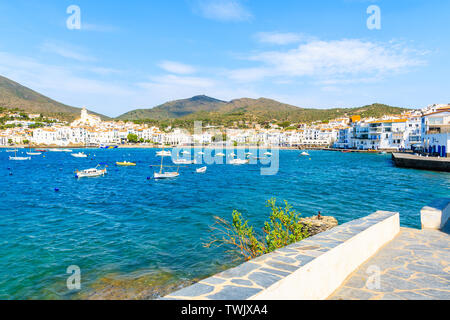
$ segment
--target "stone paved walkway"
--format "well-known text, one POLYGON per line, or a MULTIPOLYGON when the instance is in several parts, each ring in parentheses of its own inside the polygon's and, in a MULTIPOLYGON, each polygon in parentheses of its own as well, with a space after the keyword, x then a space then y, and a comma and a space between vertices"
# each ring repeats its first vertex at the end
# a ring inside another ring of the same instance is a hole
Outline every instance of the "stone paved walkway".
POLYGON ((373 257, 356 270, 329 299, 338 300, 398 300, 431 299, 450 300, 450 222, 444 231, 422 230, 403 228, 398 236, 384 247, 373 257), (377 269, 381 272, 379 277, 378 286, 376 277, 377 269))

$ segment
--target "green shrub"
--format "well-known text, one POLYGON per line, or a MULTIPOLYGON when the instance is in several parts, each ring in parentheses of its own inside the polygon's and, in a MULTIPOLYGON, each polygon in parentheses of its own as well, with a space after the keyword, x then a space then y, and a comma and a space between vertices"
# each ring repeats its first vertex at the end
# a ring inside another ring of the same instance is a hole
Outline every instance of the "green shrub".
POLYGON ((271 209, 271 214, 268 221, 266 221, 260 233, 256 233, 254 227, 249 225, 249 221, 244 219, 241 213, 235 210, 233 211, 231 223, 220 217, 214 217, 215 223, 211 228, 212 238, 209 243, 203 245, 208 248, 212 246, 225 246, 229 249, 227 252, 237 255, 239 258, 243 258, 247 261, 267 253, 269 253, 306 238, 309 236, 307 226, 299 222, 301 216, 285 201, 285 207, 277 207, 275 198, 268 200, 266 206, 271 209))

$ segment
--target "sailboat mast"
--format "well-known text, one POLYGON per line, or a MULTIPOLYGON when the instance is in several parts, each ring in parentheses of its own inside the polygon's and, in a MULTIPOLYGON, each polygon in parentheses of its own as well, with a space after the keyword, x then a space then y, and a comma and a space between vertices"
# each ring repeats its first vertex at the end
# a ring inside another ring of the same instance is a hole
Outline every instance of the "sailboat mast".
POLYGON ((164 146, 163 144, 161 159, 161 160, 160 174, 162 174, 163 166, 164 151, 164 146))

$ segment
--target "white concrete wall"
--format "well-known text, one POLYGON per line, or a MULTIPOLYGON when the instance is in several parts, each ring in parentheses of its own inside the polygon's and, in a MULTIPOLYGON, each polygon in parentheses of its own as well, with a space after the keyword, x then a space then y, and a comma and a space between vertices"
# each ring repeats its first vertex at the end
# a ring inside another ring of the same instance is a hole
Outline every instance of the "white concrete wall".
POLYGON ((348 276, 386 244, 392 240, 400 231, 400 227, 399 214, 397 213, 359 233, 357 235, 318 257, 303 267, 273 285, 267 289, 252 297, 251 300, 320 300, 328 298, 333 292, 341 286, 348 276))
POLYGON ((441 198, 443 199, 438 199, 434 201, 429 205, 422 208, 421 211, 421 219, 422 229, 443 229, 450 217, 450 198, 441 198))

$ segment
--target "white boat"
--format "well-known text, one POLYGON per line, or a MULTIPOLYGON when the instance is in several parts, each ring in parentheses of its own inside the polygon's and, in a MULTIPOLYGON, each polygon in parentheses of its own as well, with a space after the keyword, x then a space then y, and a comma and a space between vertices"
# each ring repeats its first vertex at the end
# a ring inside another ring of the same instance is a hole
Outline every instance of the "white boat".
POLYGON ((166 151, 162 150, 164 151, 160 151, 155 154, 158 156, 171 156, 171 152, 170 151, 166 151))
POLYGON ((74 151, 70 149, 69 149, 62 149, 62 152, 66 152, 69 153, 74 151))
POLYGON ((196 172, 199 173, 205 173, 207 171, 207 167, 206 166, 201 168, 196 169, 196 172))
POLYGON ((173 163, 179 165, 187 165, 196 164, 196 160, 181 159, 180 159, 173 160, 173 163))
POLYGON ((231 157, 235 157, 237 155, 235 153, 231 153, 230 155, 231 157))
POLYGON ((168 179, 175 178, 179 176, 179 173, 177 172, 165 172, 161 173, 155 172, 154 175, 154 179, 168 179))
POLYGON ((220 157, 224 157, 227 156, 223 153, 217 153, 216 156, 220 157))
POLYGON ((43 153, 37 152, 28 152, 25 154, 33 156, 41 155, 43 153))
POLYGON ((304 156, 310 156, 310 154, 306 152, 302 152, 301 155, 304 156))
POLYGON ((14 150, 7 150, 4 152, 13 153, 19 151, 16 149, 12 149, 14 150))
POLYGON ((198 152, 199 155, 205 155, 205 153, 203 152, 198 152))
POLYGON ((181 154, 189 155, 192 154, 188 151, 185 151, 181 152, 181 154))
POLYGON ((89 157, 85 154, 86 153, 81 152, 72 154, 70 155, 76 158, 85 158, 89 157))
POLYGON ((168 179, 175 178, 179 176, 179 166, 176 168, 178 168, 176 172, 164 172, 163 169, 164 167, 168 167, 170 166, 165 166, 163 165, 163 161, 165 156, 171 156, 171 153, 163 150, 157 153, 158 156, 161 156, 161 163, 159 172, 154 172, 154 179, 158 180, 159 179, 168 179))
POLYGON ((22 161, 31 160, 31 157, 9 157, 9 160, 18 161, 22 161))
POLYGON ((249 162, 249 160, 247 159, 233 159, 229 161, 229 164, 234 165, 239 165, 248 164, 249 162))
POLYGON ((22 161, 31 160, 31 157, 17 157, 17 152, 15 152, 15 156, 13 157, 11 157, 10 155, 9 160, 16 161, 22 161))
POLYGON ((62 149, 56 148, 52 148, 54 149, 49 149, 49 152, 64 152, 64 150, 62 149))
POLYGON ((264 153, 265 156, 272 156, 272 153, 268 152, 264 153))
POLYGON ((106 168, 102 169, 98 169, 99 166, 95 167, 97 168, 93 168, 80 171, 77 170, 76 173, 76 178, 91 177, 105 176, 103 175, 107 174, 107 172, 106 168))

